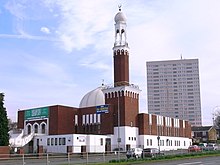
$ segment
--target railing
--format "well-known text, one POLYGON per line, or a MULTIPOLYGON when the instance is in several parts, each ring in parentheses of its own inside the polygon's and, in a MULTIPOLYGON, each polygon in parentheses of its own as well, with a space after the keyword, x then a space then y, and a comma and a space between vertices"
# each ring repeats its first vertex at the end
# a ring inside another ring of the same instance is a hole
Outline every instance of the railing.
POLYGON ((32 140, 35 134, 34 133, 33 131, 32 133, 28 135, 24 135, 22 131, 21 134, 16 137, 15 137, 11 139, 10 140, 9 142, 11 147, 22 147, 24 146, 32 140))
MULTIPOLYGON (((20 165, 32 165, 32 164, 36 165, 40 165, 44 164, 49 165, 60 165, 64 164, 68 165, 73 164, 80 164, 99 163, 103 163, 108 162, 111 160, 117 160, 117 154, 112 152, 106 153, 99 153, 93 154, 85 152, 86 153, 72 154, 74 153, 62 154, 54 154, 50 153, 36 154, 14 154, 6 155, 0 154, 0 165, 6 165, 4 164, 11 165, 15 165, 13 164, 20 165)), ((125 153, 120 153, 121 155, 121 159, 125 159, 126 158, 125 153)))
MULTIPOLYGON (((77 153, 59 154, 49 153, 29 154, 0 154, 0 165, 34 165, 46 165, 64 165, 62 164, 71 165, 76 165, 85 164, 98 163, 103 164, 101 163, 106 163, 113 160, 120 161, 122 161, 127 160, 126 153, 124 152, 120 152, 120 159, 118 159, 118 152, 114 152, 96 153, 91 153, 85 152, 83 153, 77 153)), ((173 150, 169 151, 163 151, 164 155, 184 155, 189 153, 188 150, 173 150)), ((216 150, 218 151, 209 151, 197 152, 193 152, 193 154, 217 152, 219 153, 220 151, 216 150)))

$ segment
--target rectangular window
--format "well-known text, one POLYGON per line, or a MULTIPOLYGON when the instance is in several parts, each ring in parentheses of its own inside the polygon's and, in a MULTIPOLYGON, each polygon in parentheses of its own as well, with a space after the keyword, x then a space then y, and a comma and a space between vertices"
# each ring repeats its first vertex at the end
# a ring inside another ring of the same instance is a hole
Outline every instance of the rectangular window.
POLYGON ((51 146, 55 145, 54 144, 54 138, 51 138, 51 146))
POLYGON ((94 123, 93 122, 93 114, 90 114, 90 124, 94 123))
POLYGON ((75 115, 75 125, 78 125, 78 115, 75 115))
POLYGON ((59 145, 62 145, 62 140, 63 139, 59 138, 59 145))
POLYGON ((101 116, 100 114, 97 114, 97 122, 100 123, 101 123, 101 118, 100 120, 101 116))
POLYGON ((57 138, 55 138, 55 145, 57 145, 57 138))
POLYGON ((47 145, 50 146, 50 138, 47 138, 47 145))
POLYGON ((62 144, 65 145, 66 145, 66 138, 62 138, 62 144))
POLYGON ((152 139, 150 139, 150 146, 152 146, 152 139))
POLYGON ((82 123, 84 126, 85 122, 85 115, 83 115, 82 118, 82 123))
POLYGON ((100 141, 100 145, 103 146, 103 138, 101 138, 100 141))
POLYGON ((93 120, 95 124, 97 121, 97 115, 95 114, 93 114, 94 120, 93 120))
POLYGON ((153 115, 149 114, 149 124, 152 125, 152 116, 153 115))
POLYGON ((87 114, 86 117, 86 124, 89 124, 89 114, 87 114))

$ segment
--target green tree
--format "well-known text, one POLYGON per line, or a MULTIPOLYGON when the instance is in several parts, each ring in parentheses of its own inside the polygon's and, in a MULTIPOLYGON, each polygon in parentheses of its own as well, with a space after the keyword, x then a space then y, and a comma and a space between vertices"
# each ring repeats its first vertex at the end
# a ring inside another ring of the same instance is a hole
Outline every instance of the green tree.
POLYGON ((8 130, 9 132, 8 126, 8 122, 6 108, 4 106, 4 93, 0 93, 0 146, 8 146, 9 144, 9 137, 8 130))

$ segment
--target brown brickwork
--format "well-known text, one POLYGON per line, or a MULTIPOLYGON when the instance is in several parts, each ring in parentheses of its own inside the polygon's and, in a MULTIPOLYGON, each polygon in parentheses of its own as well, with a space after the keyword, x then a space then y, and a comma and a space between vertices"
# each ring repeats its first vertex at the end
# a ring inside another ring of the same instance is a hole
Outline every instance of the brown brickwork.
POLYGON ((37 150, 38 156, 38 158, 43 158, 43 146, 38 146, 38 152, 37 150))
POLYGON ((137 119, 139 104, 139 98, 129 97, 125 97, 125 104, 124 113, 123 113, 125 117, 123 121, 125 122, 121 124, 123 125, 124 124, 126 126, 133 126, 137 127, 138 125, 138 117, 137 119))
POLYGON ((140 113, 142 114, 138 114, 138 118, 139 132, 140 135, 146 134, 144 135, 149 134, 150 134, 151 131, 149 130, 151 129, 149 125, 149 115, 148 114, 140 113))
POLYGON ((8 146, 0 146, 0 158, 9 158, 10 154, 9 156, 10 152, 10 147, 8 146))
POLYGON ((18 129, 23 129, 24 127, 24 111, 18 111, 18 124, 17 125, 18 129))
MULTIPOLYGON (((135 95, 138 97, 133 97, 128 94, 128 95, 124 96, 124 94, 122 91, 122 97, 120 94, 119 101, 120 121, 120 126, 133 126, 137 127, 138 125, 138 112, 139 102, 138 95, 135 95)), ((106 103, 107 104, 111 105, 113 107, 114 117, 113 115, 114 126, 118 126, 118 95, 116 94, 117 97, 109 98, 105 97, 106 103)))
POLYGON ((114 86, 120 86, 129 85, 129 58, 127 50, 126 52, 122 49, 123 50, 118 49, 117 52, 114 52, 114 86))
POLYGON ((79 109, 79 115, 78 122, 79 120, 78 129, 79 133, 94 134, 113 134, 113 129, 115 121, 115 116, 114 107, 111 105, 109 105, 108 113, 103 113, 99 114, 102 116, 100 118, 101 122, 100 124, 96 124, 94 123, 86 125, 83 125, 82 121, 82 117, 83 115, 92 114, 92 115, 96 114, 96 107, 92 107, 84 108, 79 109), (83 128, 84 127, 86 128, 83 128))
POLYGON ((186 137, 191 138, 192 138, 191 129, 191 124, 188 122, 190 121, 186 121, 185 128, 186 128, 185 135, 186 137))
POLYGON ((188 121, 184 121, 186 124, 185 128, 183 128, 183 124, 183 120, 179 120, 180 124, 180 128, 174 128, 174 121, 175 120, 171 119, 172 123, 172 127, 167 127, 165 124, 165 117, 163 117, 163 121, 164 121, 162 126, 157 126, 157 115, 151 115, 152 117, 152 125, 149 124, 149 114, 140 113, 142 114, 138 114, 138 120, 139 134, 142 135, 157 135, 159 134, 161 136, 171 136, 182 137, 191 138, 191 126, 188 121))
POLYGON ((180 131, 179 129, 180 133, 179 136, 182 137, 184 136, 183 131, 183 120, 181 120, 179 121, 180 125, 180 131))
POLYGON ((152 115, 152 135, 157 135, 157 119, 156 115, 152 115))
POLYGON ((49 107, 49 135, 54 135, 67 134, 71 134, 75 133, 75 129, 74 125, 75 123, 74 121, 76 113, 77 115, 77 111, 78 109, 76 108, 64 106, 56 105, 57 106, 53 106, 49 107))

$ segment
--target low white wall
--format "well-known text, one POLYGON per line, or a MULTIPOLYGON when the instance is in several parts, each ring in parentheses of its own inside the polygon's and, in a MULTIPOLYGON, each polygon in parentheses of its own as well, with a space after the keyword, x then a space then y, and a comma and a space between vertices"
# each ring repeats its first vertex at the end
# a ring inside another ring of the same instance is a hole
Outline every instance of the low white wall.
POLYGON ((178 137, 164 136, 160 136, 160 144, 158 147, 158 141, 157 137, 159 136, 149 135, 140 135, 139 140, 140 140, 140 144, 142 147, 143 148, 159 148, 160 146, 160 150, 171 150, 184 149, 188 149, 188 147, 192 144, 192 140, 188 138, 178 137))
POLYGON ((81 153, 81 148, 82 146, 86 146, 86 152, 94 153, 101 152, 105 152, 105 146, 106 142, 105 139, 109 136, 99 135, 95 135, 75 134, 69 134, 67 135, 50 135, 52 136, 39 135, 34 137, 34 148, 36 151, 37 147, 37 139, 39 139, 39 145, 43 146, 43 147, 46 152, 57 153, 67 153, 67 146, 72 146, 72 152, 75 153, 81 153), (60 137, 61 139, 65 139, 65 144, 61 143, 61 145, 59 141, 60 137), (51 143, 51 139, 53 139, 53 144, 51 143), (50 142, 49 143, 51 144, 48 144, 48 138, 50 142), (55 144, 55 140, 56 138, 56 142, 55 144))

